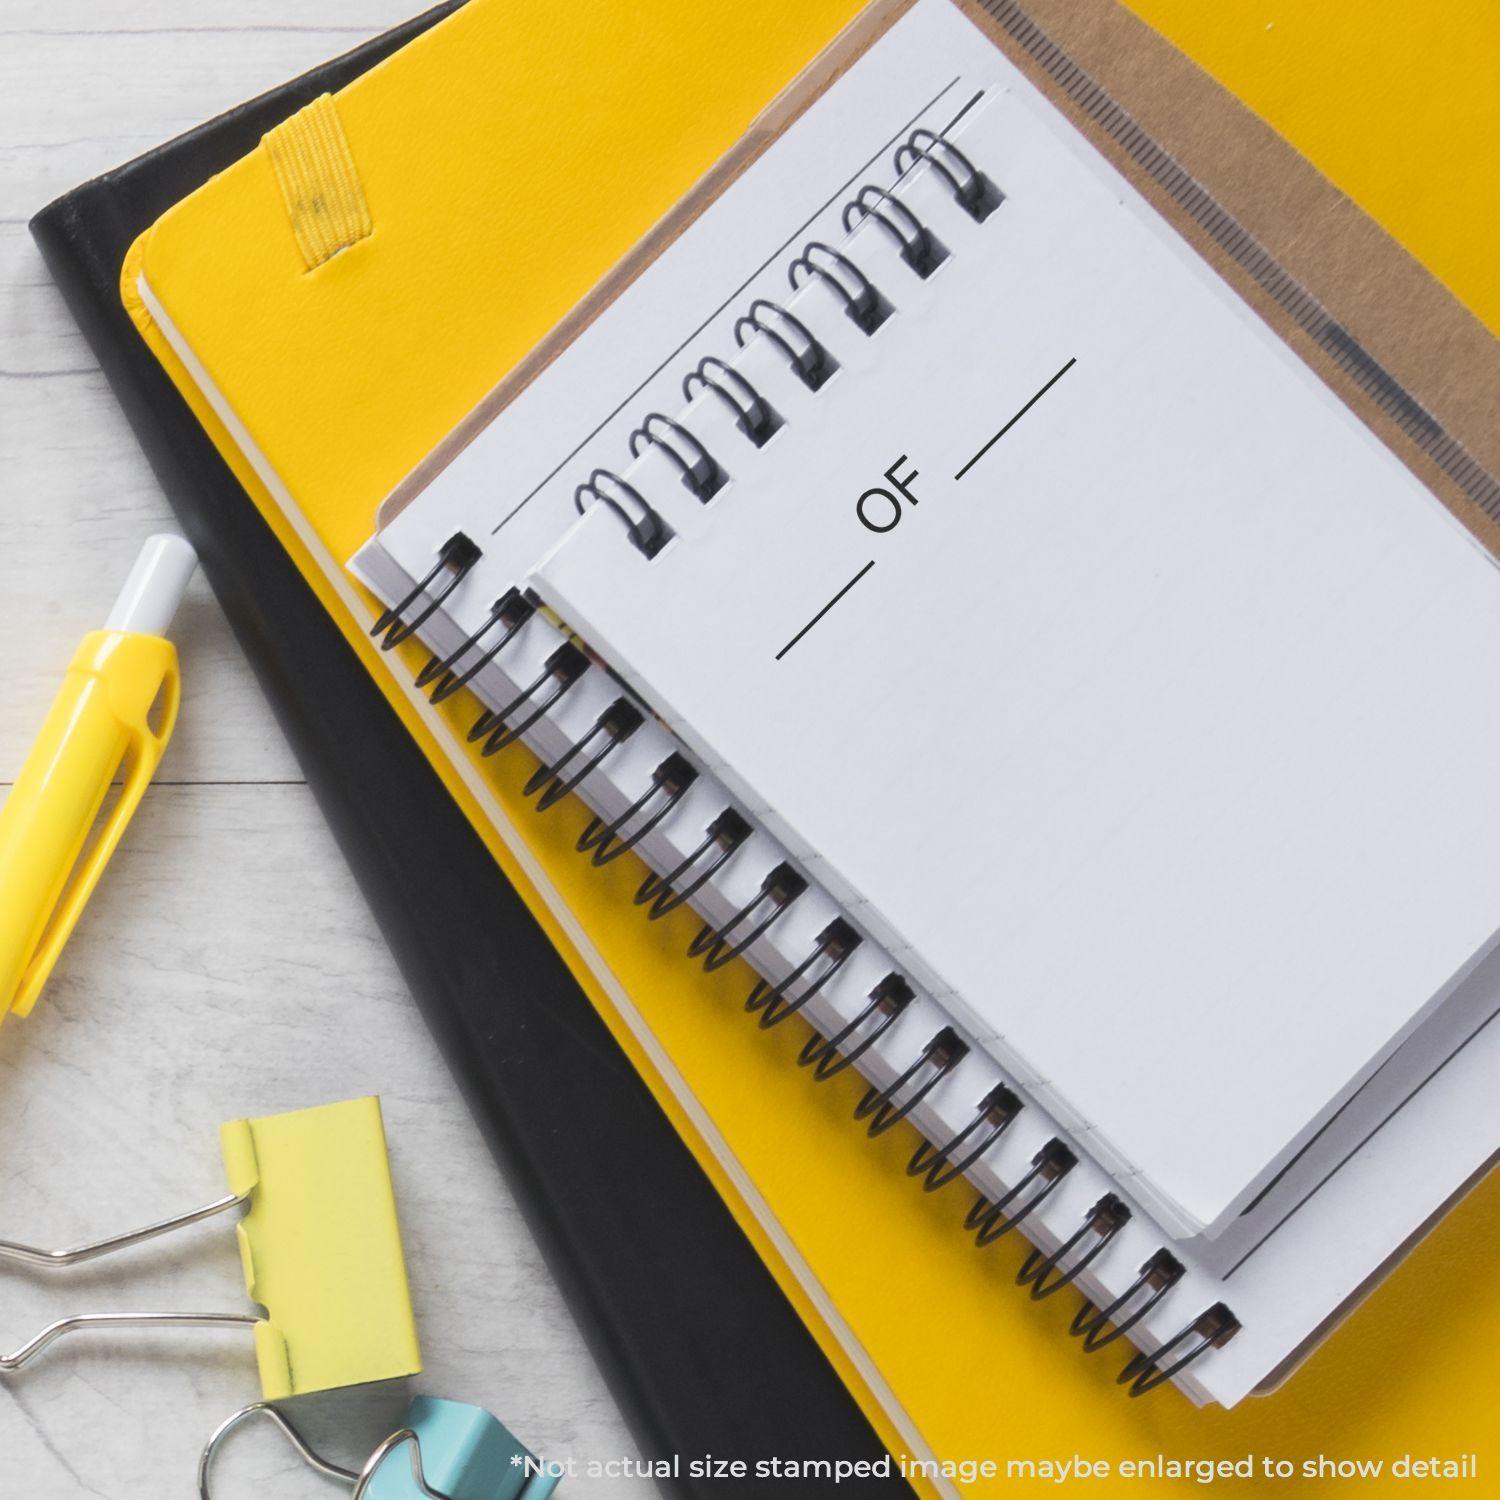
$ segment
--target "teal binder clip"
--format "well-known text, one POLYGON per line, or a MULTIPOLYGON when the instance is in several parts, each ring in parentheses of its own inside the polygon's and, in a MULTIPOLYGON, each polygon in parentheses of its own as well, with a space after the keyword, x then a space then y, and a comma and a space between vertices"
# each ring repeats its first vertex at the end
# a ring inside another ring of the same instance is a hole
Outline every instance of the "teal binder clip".
POLYGON ((561 1477, 517 1441, 505 1426, 484 1409, 462 1403, 419 1396, 410 1403, 401 1428, 384 1438, 358 1473, 333 1464, 316 1453, 282 1412, 264 1401, 241 1409, 219 1426, 205 1445, 198 1467, 199 1500, 213 1500, 208 1480, 216 1452, 231 1432, 246 1421, 260 1416, 276 1426, 308 1465, 329 1478, 349 1483, 354 1500, 546 1500, 558 1486, 561 1477))

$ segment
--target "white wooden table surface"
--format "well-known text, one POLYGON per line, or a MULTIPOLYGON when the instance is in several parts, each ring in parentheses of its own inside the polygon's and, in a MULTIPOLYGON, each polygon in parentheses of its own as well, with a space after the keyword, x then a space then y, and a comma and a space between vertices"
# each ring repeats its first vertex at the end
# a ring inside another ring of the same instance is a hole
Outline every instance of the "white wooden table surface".
MULTIPOLYGON (((636 1450, 418 1015, 213 599, 199 578, 178 621, 186 697, 178 729, 161 772, 33 1017, 0 1026, 0 1237, 61 1247, 201 1205, 223 1193, 218 1122, 375 1092, 382 1096, 427 1371, 413 1387, 491 1407, 532 1448, 552 1457, 609 1458, 636 1450)), ((31 243, 26 219, 61 192, 400 21, 420 0, 0 0, 0 638, 9 644, 0 732, 0 782, 11 782, 80 636, 99 625, 144 536, 171 521, 149 468, 31 243)), ((75 1337, 0 1382, 0 1497, 167 1497, 192 1494, 197 1450, 218 1420, 259 1396, 249 1340, 235 1330, 75 1337)), ((221 1219, 92 1266, 43 1276, 0 1265, 0 1351, 10 1352, 52 1318, 79 1311, 161 1309, 246 1310, 230 1221, 221 1219)), ((269 1430, 249 1429, 226 1450, 216 1496, 286 1500, 331 1493, 269 1430)), ((304 1402, 298 1412, 319 1444, 356 1467, 405 1401, 405 1389, 391 1386, 304 1402)), ((562 1491, 608 1498, 654 1494, 646 1481, 570 1480, 562 1491)))

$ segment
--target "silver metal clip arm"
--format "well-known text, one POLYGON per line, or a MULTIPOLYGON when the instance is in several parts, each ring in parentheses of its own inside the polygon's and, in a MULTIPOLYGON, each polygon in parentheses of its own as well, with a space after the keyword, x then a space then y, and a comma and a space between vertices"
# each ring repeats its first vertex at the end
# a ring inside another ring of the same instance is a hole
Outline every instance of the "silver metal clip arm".
MULTIPOLYGON (((0 1260, 13 1260, 34 1268, 51 1269, 72 1267, 134 1246, 229 1211, 248 1202, 245 1196, 227 1195, 199 1209, 122 1234, 65 1249, 49 1250, 18 1242, 0 1240, 0 1260)), ((0 1353, 0 1375, 16 1371, 58 1339, 71 1332, 100 1328, 181 1326, 186 1327, 253 1326, 260 1321, 259 1315, 175 1312, 84 1314, 57 1320, 8 1356, 0 1353)))
POLYGON ((266 1418, 279 1430, 307 1465, 326 1477, 352 1485, 360 1478, 355 1472, 334 1464, 323 1458, 309 1445, 298 1430, 285 1416, 269 1403, 259 1402, 241 1409, 222 1422, 210 1436, 200 1456, 197 1473, 199 1500, 212 1500, 209 1482, 210 1470, 217 1451, 229 1434, 245 1422, 258 1417, 266 1418))
POLYGON ((428 1485, 422 1466, 420 1437, 412 1428, 403 1428, 391 1434, 380 1443, 357 1474, 325 1459, 314 1450, 288 1418, 268 1403, 262 1402, 245 1407, 227 1418, 210 1436, 201 1454, 198 1467, 198 1493, 201 1500, 212 1500, 209 1481, 212 1464, 219 1448, 232 1431, 248 1420, 263 1416, 280 1431, 307 1465, 324 1476, 352 1486, 352 1500, 364 1500, 371 1483, 387 1457, 400 1446, 409 1444, 412 1478, 420 1494, 430 1500, 451 1500, 448 1496, 428 1485))
POLYGON ((20 1368, 59 1338, 71 1332, 93 1328, 184 1326, 201 1327, 238 1326, 253 1327, 262 1320, 257 1315, 174 1312, 154 1313, 114 1313, 78 1315, 59 1320, 49 1325, 27 1343, 9 1355, 0 1355, 0 1374, 9 1373, 20 1368))
POLYGON ((66 1249, 47 1250, 17 1242, 0 1240, 0 1259, 13 1259, 32 1266, 64 1268, 83 1263, 140 1244, 231 1210, 248 1202, 248 1196, 227 1195, 199 1209, 128 1232, 66 1249))

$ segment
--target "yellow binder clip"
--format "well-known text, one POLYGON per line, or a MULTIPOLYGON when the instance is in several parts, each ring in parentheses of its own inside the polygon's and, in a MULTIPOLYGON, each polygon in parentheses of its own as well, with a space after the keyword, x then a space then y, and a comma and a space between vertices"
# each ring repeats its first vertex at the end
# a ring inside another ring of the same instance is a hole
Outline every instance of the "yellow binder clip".
POLYGON ((10 1355, 0 1355, 0 1375, 17 1370, 59 1338, 76 1331, 126 1327, 245 1327, 253 1330, 261 1385, 266 1400, 406 1376, 421 1369, 379 1101, 371 1097, 264 1118, 226 1123, 219 1132, 230 1192, 200 1209, 126 1233, 69 1249, 51 1251, 0 1240, 0 1257, 43 1268, 73 1267, 244 1206, 237 1234, 249 1295, 266 1310, 262 1314, 173 1312, 88 1314, 59 1319, 10 1355))

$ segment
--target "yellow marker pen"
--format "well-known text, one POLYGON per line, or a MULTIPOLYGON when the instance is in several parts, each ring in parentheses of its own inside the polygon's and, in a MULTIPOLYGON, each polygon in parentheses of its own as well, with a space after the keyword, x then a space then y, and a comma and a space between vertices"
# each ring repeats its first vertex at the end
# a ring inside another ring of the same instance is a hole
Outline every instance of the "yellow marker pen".
POLYGON ((176 648, 164 637, 197 563, 191 547, 180 537, 159 534, 148 539, 103 629, 84 637, 38 738, 0 812, 0 1021, 7 1013, 28 1014, 150 780, 172 732, 180 700, 176 648), (122 792, 90 841, 107 793, 117 774, 123 778, 122 792))

